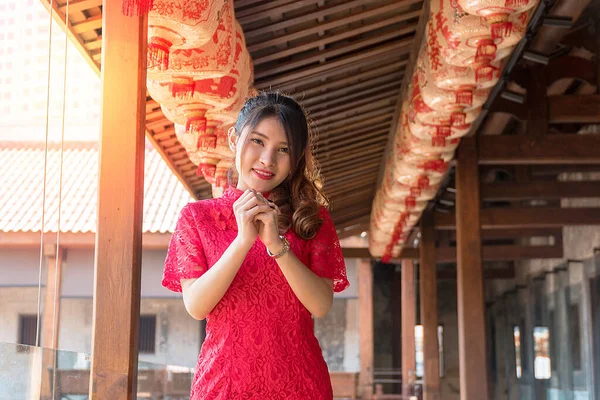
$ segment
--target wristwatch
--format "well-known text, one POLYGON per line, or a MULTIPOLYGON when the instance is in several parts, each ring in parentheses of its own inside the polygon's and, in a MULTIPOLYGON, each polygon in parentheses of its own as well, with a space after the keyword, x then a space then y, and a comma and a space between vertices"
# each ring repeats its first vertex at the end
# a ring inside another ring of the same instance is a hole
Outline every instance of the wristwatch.
POLYGON ((279 236, 283 243, 283 248, 276 254, 271 253, 271 252, 268 248, 266 249, 268 254, 271 258, 276 259, 282 256, 287 252, 290 250, 290 244, 286 237, 282 236, 279 236))

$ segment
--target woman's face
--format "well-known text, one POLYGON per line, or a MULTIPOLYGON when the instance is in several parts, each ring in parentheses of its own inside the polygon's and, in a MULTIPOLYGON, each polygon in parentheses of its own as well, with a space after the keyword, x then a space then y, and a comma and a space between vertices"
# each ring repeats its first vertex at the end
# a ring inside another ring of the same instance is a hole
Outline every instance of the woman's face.
POLYGON ((242 132, 243 145, 239 140, 236 146, 236 168, 239 174, 237 188, 241 190, 253 189, 259 192, 270 192, 287 178, 291 171, 291 162, 288 142, 284 127, 276 117, 268 117, 260 121, 251 132, 242 132))

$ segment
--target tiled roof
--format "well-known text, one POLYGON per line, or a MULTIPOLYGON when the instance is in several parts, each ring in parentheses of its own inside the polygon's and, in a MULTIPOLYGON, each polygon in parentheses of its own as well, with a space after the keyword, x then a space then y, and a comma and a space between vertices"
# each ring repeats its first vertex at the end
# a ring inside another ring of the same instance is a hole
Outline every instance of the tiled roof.
MULTIPOLYGON (((58 232, 60 165, 60 147, 55 145, 49 148, 47 161, 46 196, 43 195, 44 160, 45 156, 44 145, 38 143, 0 142, 0 232, 40 232, 43 203, 45 197, 45 231, 58 232)), ((96 143, 65 143, 63 159, 63 182, 60 227, 60 232, 95 232, 96 218, 98 167, 98 151, 96 143)), ((150 145, 146 149, 143 232, 173 232, 180 209, 193 199, 169 168, 161 157, 150 145)))

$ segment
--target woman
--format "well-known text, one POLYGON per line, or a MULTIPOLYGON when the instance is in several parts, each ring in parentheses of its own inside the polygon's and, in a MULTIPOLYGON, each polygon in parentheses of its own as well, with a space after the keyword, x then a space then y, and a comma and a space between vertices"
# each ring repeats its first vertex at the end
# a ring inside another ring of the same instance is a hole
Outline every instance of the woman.
POLYGON ((282 399, 333 399, 327 366, 313 331, 312 315, 322 318, 331 309, 334 291, 344 290, 348 285, 343 257, 335 229, 319 186, 318 175, 311 162, 309 129, 304 111, 292 98, 276 93, 262 93, 246 102, 240 113, 236 125, 229 130, 229 143, 236 156, 237 183, 226 190, 222 197, 188 204, 183 208, 170 244, 164 270, 163 285, 172 291, 182 291, 186 309, 193 318, 207 320, 207 335, 201 351, 191 393, 191 400, 282 399))

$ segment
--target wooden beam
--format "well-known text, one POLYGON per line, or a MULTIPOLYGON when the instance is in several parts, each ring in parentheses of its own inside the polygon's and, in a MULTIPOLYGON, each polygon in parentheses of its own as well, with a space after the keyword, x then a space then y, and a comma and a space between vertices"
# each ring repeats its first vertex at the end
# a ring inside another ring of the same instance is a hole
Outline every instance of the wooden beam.
POLYGON ((322 120, 324 117, 334 115, 341 119, 349 115, 354 115, 375 108, 386 106, 391 102, 395 102, 397 94, 397 84, 392 82, 385 91, 377 92, 380 88, 376 87, 371 90, 362 93, 358 92, 349 96, 341 97, 334 104, 328 103, 324 103, 324 108, 318 111, 312 110, 311 119, 318 121, 322 120))
MULTIPOLYGON (((13 248, 26 249, 39 248, 40 244, 40 232, 0 232, 0 248, 13 248)), ((90 232, 83 233, 61 232, 60 237, 60 246, 64 249, 85 249, 94 248, 95 244, 95 234, 90 232)), ((161 233, 157 232, 153 233, 148 232, 143 234, 143 248, 149 250, 166 250, 169 244, 171 233, 161 233)), ((57 234, 54 232, 49 232, 44 235, 44 243, 50 245, 56 245, 57 241, 57 234)))
MULTIPOLYGON (((510 239, 515 239, 537 237, 548 237, 552 236, 556 239, 562 236, 562 228, 520 228, 518 229, 509 229, 483 230, 481 233, 483 241, 489 240, 510 239)), ((448 240, 456 240, 456 231, 438 231, 438 234, 442 232, 447 235, 448 240)))
POLYGON ((485 329, 485 300, 483 286, 483 268, 482 264, 479 180, 478 161, 476 136, 470 136, 463 139, 459 148, 456 172, 456 186, 457 256, 458 260, 457 267, 458 332, 459 350, 460 389, 460 400, 466 400, 477 399, 484 400, 488 399, 487 368, 485 329))
MULTIPOLYGON (((600 225, 600 208, 562 208, 540 207, 527 207, 525 208, 503 208, 485 209, 481 211, 481 229, 508 229, 531 228, 556 228, 571 225, 600 225)), ((436 222, 436 229, 441 230, 452 230, 456 229, 456 217, 451 214, 446 214, 438 213, 435 218, 436 222)))
MULTIPOLYGON (((401 14, 397 16, 371 24, 361 25, 359 28, 334 34, 311 41, 302 45, 293 46, 285 50, 276 51, 253 60, 255 67, 261 64, 287 57, 296 55, 300 53, 308 51, 312 49, 321 48, 328 44, 336 42, 340 42, 348 38, 360 35, 364 33, 371 32, 384 27, 404 21, 408 19, 417 17, 422 12, 420 10, 407 14, 401 14)), ((378 35, 379 39, 372 43, 382 42, 397 37, 403 36, 413 32, 416 28, 416 25, 411 25, 402 29, 396 29, 392 32, 386 34, 378 35)), ((316 52, 317 57, 320 55, 325 58, 331 58, 333 53, 316 52)), ((321 23, 316 26, 321 29, 321 23)), ((303 63, 308 65, 308 62, 303 63)))
POLYGON ((402 355, 402 394, 408 399, 413 393, 412 389, 416 379, 416 373, 415 334, 414 330, 416 325, 416 301, 415 278, 415 269, 413 260, 404 260, 402 263, 401 288, 401 315, 402 321, 401 325, 402 355))
POLYGON ((319 74, 326 71, 328 76, 334 71, 339 72, 345 67, 351 70, 356 66, 352 65, 361 61, 367 64, 373 64, 373 58, 380 56, 387 57, 392 55, 397 56, 402 51, 403 47, 399 45, 398 41, 375 47, 367 51, 360 52, 354 55, 346 56, 338 60, 325 63, 309 67, 283 75, 262 80, 255 83, 256 88, 262 90, 272 87, 277 87, 281 89, 287 88, 292 82, 305 79, 312 76, 321 75, 319 74))
POLYGON ((384 94, 384 96, 369 96, 360 100, 353 101, 338 107, 332 107, 332 111, 324 111, 317 113, 313 116, 317 126, 322 127, 331 125, 335 122, 348 120, 350 123, 359 120, 368 115, 379 115, 381 110, 385 110, 390 113, 395 102, 396 90, 384 94))
POLYGON ((600 123, 600 95, 571 95, 553 96, 548 98, 548 108, 549 122, 557 124, 570 123, 595 124, 600 123))
MULTIPOLYGON (((345 78, 348 82, 354 82, 345 85, 337 89, 315 94, 302 101, 303 106, 311 111, 326 108, 323 104, 327 104, 327 102, 339 102, 339 98, 350 95, 356 95, 357 93, 368 94, 372 91, 382 87, 387 87, 391 84, 397 86, 402 77, 402 73, 398 70, 392 69, 388 74, 378 74, 370 79, 360 80, 361 78, 345 78)), ((364 76, 371 76, 371 71, 361 74, 364 76)), ((310 95, 305 92, 306 97, 310 95)))
POLYGON ((478 144, 479 160, 480 165, 501 165, 522 164, 526 165, 551 164, 600 164, 600 135, 552 134, 539 138, 509 135, 483 136, 478 144))
POLYGON ((573 198, 600 197, 600 182, 596 181, 533 181, 529 182, 495 182, 486 184, 482 184, 481 191, 483 200, 491 200, 495 201, 504 200, 552 199, 573 198))
MULTIPOLYGON (((310 55, 305 55, 291 61, 278 63, 273 63, 272 67, 266 68, 260 68, 255 74, 256 80, 263 80, 269 76, 278 75, 283 72, 296 69, 300 67, 317 63, 320 60, 332 59, 340 56, 369 48, 379 43, 399 38, 403 32, 395 31, 369 38, 360 40, 344 46, 340 46, 326 50, 316 52, 310 55)), ((402 47, 409 46, 412 42, 412 38, 406 39, 398 39, 397 46, 402 47)))
MULTIPOLYGON (((313 26, 309 28, 277 37, 270 40, 262 41, 248 45, 248 51, 252 52, 286 43, 299 38, 316 34, 321 30, 328 30, 345 25, 349 24, 382 14, 387 15, 398 9, 398 4, 390 4, 367 11, 361 11, 351 15, 331 21, 313 26)), ((410 19, 403 14, 401 14, 404 18, 402 21, 410 19)), ((370 27, 372 25, 366 25, 370 27)))
MULTIPOLYGON (((495 280, 499 279, 503 280, 516 278, 516 271, 514 265, 509 267, 499 268, 485 268, 483 272, 483 276, 485 280, 495 280)), ((438 280, 457 280, 457 273, 455 269, 445 269, 438 271, 437 276, 438 280)))
POLYGON ((359 331, 359 351, 360 359, 359 390, 361 399, 371 399, 373 394, 374 354, 373 297, 373 273, 370 259, 364 259, 359 262, 358 273, 359 317, 360 318, 359 331))
POLYGON ((258 4, 240 11, 236 10, 235 14, 238 21, 242 25, 258 21, 262 19, 277 17, 283 14, 314 4, 316 0, 299 0, 301 1, 287 2, 283 2, 283 4, 271 1, 264 4, 258 4))
MULTIPOLYGON (((70 0, 68 3, 68 7, 69 13, 79 12, 90 9, 96 7, 100 7, 102 4, 102 0, 70 0)), ((58 10, 64 14, 66 13, 67 7, 67 2, 63 5, 58 7, 58 10)))
MULTIPOLYGON (((349 133, 353 134, 361 129, 369 128, 376 125, 384 123, 389 123, 391 120, 391 116, 387 114, 377 116, 368 118, 355 122, 351 125, 347 125, 334 129, 329 129, 321 134, 319 136, 319 142, 324 141, 328 139, 333 139, 338 137, 342 134, 346 135, 349 133)), ((317 154, 322 158, 326 156, 326 153, 319 153, 317 148, 317 154)))
POLYGON ((98 197, 98 219, 94 272, 94 284, 92 354, 89 393, 90 399, 102 399, 131 400, 136 398, 140 304, 143 201, 146 85, 147 16, 125 17, 121 12, 120 3, 104 0, 103 8, 102 82, 103 86, 101 134, 100 139, 98 197))
MULTIPOLYGON (((482 247, 482 261, 511 261, 537 259, 559 259, 563 257, 563 250, 562 246, 531 246, 509 245, 491 245, 482 247)), ((439 263, 451 263, 457 261, 457 248, 449 247, 437 249, 437 254, 436 261, 439 263)))
POLYGON ((420 259, 419 268, 421 324, 423 328, 423 400, 439 400, 441 395, 440 390, 439 365, 439 353, 437 332, 438 318, 436 250, 434 220, 430 211, 425 211, 421 217, 421 224, 420 259))
MULTIPOLYGON (((539 246, 503 245, 491 245, 482 247, 482 255, 483 261, 514 261, 534 259, 559 259, 563 257, 563 250, 561 242, 554 245, 539 246)), ((436 263, 452 263, 457 261, 457 247, 439 247, 435 249, 436 263)), ((401 257, 392 259, 391 263, 399 264, 405 259, 420 259, 422 252, 418 249, 404 248, 401 257)), ((343 248, 345 258, 359 258, 372 257, 367 248, 343 248)))
POLYGON ((349 2, 345 2, 342 4, 324 7, 315 11, 292 18, 287 19, 277 23, 265 25, 261 24, 259 28, 249 30, 244 32, 247 41, 251 41, 251 39, 266 34, 271 33, 278 30, 282 30, 291 26, 315 20, 321 17, 325 17, 329 15, 348 10, 348 9, 362 5, 362 0, 354 0, 349 2))
POLYGON ((319 131, 325 131, 346 126, 347 124, 351 124, 362 121, 366 119, 374 117, 383 116, 390 118, 392 115, 394 107, 391 104, 390 106, 377 108, 374 110, 350 117, 347 117, 341 120, 337 117, 329 118, 323 118, 319 121, 316 121, 315 125, 319 131))
POLYGON ((86 49, 81 36, 75 33, 73 27, 65 13, 59 10, 58 2, 50 0, 41 0, 42 5, 50 12, 55 21, 58 25, 65 33, 83 57, 88 64, 97 75, 100 75, 100 65, 93 60, 90 54, 86 49))
MULTIPOLYGON (((353 160, 347 160, 341 161, 337 163, 333 162, 325 166, 321 166, 322 174, 327 180, 329 171, 332 171, 340 169, 345 170, 353 168, 357 165, 365 164, 375 160, 379 160, 382 154, 376 153, 372 153, 362 157, 357 157, 353 160)), ((368 189, 373 193, 373 188, 368 189)))
POLYGON ((300 79, 293 79, 278 86, 281 90, 289 92, 302 92, 309 96, 313 91, 322 92, 321 87, 325 87, 329 86, 338 87, 346 78, 350 78, 362 73, 378 71, 385 67, 389 67, 393 70, 397 70, 403 73, 403 69, 407 62, 403 54, 396 54, 392 52, 383 52, 368 58, 363 58, 354 61, 341 64, 332 71, 324 70, 311 74, 300 79))
POLYGON ((359 248, 342 248, 342 251, 344 258, 358 258, 371 259, 372 257, 369 252, 368 248, 363 248, 357 247, 359 248))
POLYGON ((102 27, 102 14, 91 17, 81 22, 74 24, 72 24, 72 28, 73 32, 77 34, 81 34, 92 30, 101 29, 102 27))
POLYGON ((527 112, 527 134, 536 138, 540 138, 545 136, 548 130, 548 106, 549 100, 547 96, 547 84, 545 72, 545 67, 538 65, 533 65, 528 70, 529 76, 527 90, 526 106, 527 112))
POLYGON ((354 89, 358 90, 372 85, 375 86, 383 82, 394 79, 401 80, 403 75, 401 70, 405 64, 401 61, 396 61, 386 64, 371 68, 363 72, 351 74, 344 77, 338 77, 311 88, 302 91, 306 99, 301 103, 305 106, 311 106, 330 99, 334 99, 341 94, 346 93, 354 89), (368 81, 372 82, 365 85, 361 84, 368 81))
POLYGON ((321 153, 326 152, 322 149, 324 148, 328 149, 337 146, 345 145, 350 143, 354 143, 360 140, 363 136, 366 138, 370 138, 371 135, 377 134, 382 130, 388 127, 389 123, 385 122, 377 124, 370 127, 356 130, 344 134, 340 134, 333 137, 329 137, 319 141, 318 146, 321 153))

